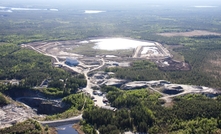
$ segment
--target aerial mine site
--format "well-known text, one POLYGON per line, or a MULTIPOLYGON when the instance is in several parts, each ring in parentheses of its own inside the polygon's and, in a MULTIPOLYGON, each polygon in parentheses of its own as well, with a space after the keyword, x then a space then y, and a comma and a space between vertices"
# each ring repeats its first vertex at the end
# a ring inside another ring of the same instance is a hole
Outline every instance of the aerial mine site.
POLYGON ((0 107, 0 134, 139 134, 221 134, 221 25, 220 10, 221 5, 218 0, 202 1, 197 0, 193 1, 187 0, 176 1, 172 0, 163 1, 127 0, 93 0, 83 0, 43 1, 8 0, 0 2, 0 107))
MULTIPOLYGON (((34 43, 21 44, 22 49, 28 49, 52 58, 51 66, 69 71, 75 74, 83 74, 87 82, 86 87, 78 90, 88 96, 94 101, 94 105, 106 109, 116 111, 117 107, 112 107, 106 96, 106 92, 102 92, 100 89, 104 86, 113 86, 125 90, 146 89, 158 93, 161 97, 158 99, 164 101, 163 106, 167 107, 171 105, 173 97, 182 96, 186 94, 204 94, 211 97, 215 97, 221 94, 219 90, 202 86, 177 84, 170 83, 169 81, 163 80, 141 81, 130 81, 132 80, 114 78, 114 72, 105 72, 103 68, 112 68, 116 67, 125 68, 130 68, 133 61, 140 60, 146 60, 155 63, 160 70, 176 70, 187 71, 191 69, 190 65, 182 61, 177 61, 173 60, 173 55, 161 44, 157 42, 147 41, 142 41, 125 38, 106 38, 102 39, 98 39, 79 41, 74 40, 66 41, 42 42, 32 42, 34 43)), ((29 118, 35 118, 37 119, 44 118, 46 114, 51 114, 54 112, 48 109, 47 111, 42 110, 49 106, 53 108, 55 113, 64 111, 65 107, 62 104, 62 99, 52 100, 47 100, 38 92, 37 96, 32 94, 32 97, 25 96, 25 97, 16 98, 16 101, 21 104, 25 103, 24 106, 9 105, 2 108, 1 113, 1 127, 3 128, 19 122, 21 122, 29 118), (50 105, 45 105, 44 102, 46 102, 49 101, 50 105), (46 107, 39 107, 40 104, 46 107), (33 104, 33 100, 38 103, 33 104), (53 104, 55 100, 55 104, 53 104)), ((83 118, 80 116, 62 120, 50 121, 41 121, 42 124, 46 124, 52 126, 56 126, 60 123, 63 124, 70 122, 75 122, 83 118)), ((48 85, 45 79, 39 86, 35 89, 49 86, 48 85)))
POLYGON ((160 43, 147 41, 141 41, 123 38, 103 38, 105 39, 100 39, 84 41, 71 41, 41 42, 37 42, 26 44, 22 44, 22 47, 28 47, 33 49, 38 52, 55 58, 56 62, 53 64, 57 64, 61 61, 63 64, 67 58, 71 58, 80 61, 79 65, 83 68, 87 67, 87 64, 93 64, 94 67, 99 66, 98 60, 102 58, 105 59, 105 63, 110 66, 129 66, 130 62, 131 62, 137 59, 142 59, 149 60, 154 62, 163 70, 189 70, 190 66, 186 63, 182 61, 173 61, 173 55, 164 47, 160 43))
MULTIPOLYGON (((189 64, 182 61, 174 61, 173 56, 163 45, 157 42, 147 41, 142 41, 124 38, 106 38, 100 39, 78 41, 35 42, 33 43, 22 44, 22 46, 33 50, 45 55, 53 58, 53 65, 59 67, 65 68, 77 73, 84 74, 87 80, 87 87, 82 90, 95 100, 95 104, 96 106, 108 108, 103 100, 107 100, 107 99, 102 92, 97 94, 92 89, 100 89, 102 85, 111 86, 115 86, 119 87, 124 90, 133 89, 149 88, 159 93, 164 97, 159 99, 162 99, 167 103, 171 102, 171 98, 182 95, 190 93, 199 93, 210 94, 216 96, 221 93, 217 90, 212 88, 208 91, 206 87, 202 87, 183 85, 179 85, 184 89, 176 93, 177 88, 173 88, 173 84, 169 82, 163 80, 155 81, 137 81, 131 82, 127 80, 113 78, 109 75, 114 74, 114 72, 106 72, 102 71, 102 68, 121 67, 130 67, 131 62, 140 59, 153 61, 161 70, 188 70, 191 68, 189 64), (165 90, 154 89, 155 86, 159 86, 165 90), (162 92, 168 90, 177 94, 172 96, 170 92, 162 92), (82 54, 86 51, 91 54, 82 54), (127 54, 123 53, 127 50, 127 54), (167 84, 171 85, 171 87, 166 85, 167 84), (130 51, 131 55, 128 54, 130 51), (85 49, 80 49, 83 47, 85 49)), ((109 107, 110 109, 113 107, 109 107)))

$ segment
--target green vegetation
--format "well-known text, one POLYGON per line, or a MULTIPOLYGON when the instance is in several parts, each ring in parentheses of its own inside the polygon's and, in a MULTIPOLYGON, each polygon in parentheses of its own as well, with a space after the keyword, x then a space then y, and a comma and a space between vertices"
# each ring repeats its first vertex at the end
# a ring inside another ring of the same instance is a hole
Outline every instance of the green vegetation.
POLYGON ((135 129, 139 132, 147 132, 148 128, 149 128, 154 125, 155 119, 153 112, 146 106, 147 102, 150 105, 154 105, 158 102, 159 104, 158 99, 161 95, 153 93, 145 89, 141 89, 143 90, 123 91, 119 90, 115 91, 112 91, 108 92, 107 97, 111 103, 111 105, 120 109, 115 112, 108 110, 102 109, 95 107, 93 109, 85 110, 83 116, 83 117, 87 123, 91 124, 103 134, 110 133, 115 134, 113 133, 118 133, 122 131, 131 130, 135 129), (95 114, 98 113, 100 114, 95 114))
POLYGON ((69 107, 65 112, 58 114, 53 115, 51 116, 47 116, 45 120, 49 120, 62 119, 75 116, 80 114, 84 109, 91 109, 93 105, 94 105, 92 100, 88 97, 86 96, 82 93, 77 93, 79 94, 73 94, 66 97, 64 97, 62 101, 68 105, 69 105, 69 107))
POLYGON ((0 78, 1 80, 10 79, 16 79, 20 80, 23 79, 24 81, 24 86, 28 86, 30 87, 40 85, 43 80, 49 77, 56 79, 56 77, 65 78, 68 76, 68 73, 61 69, 55 68, 52 67, 51 62, 51 58, 49 57, 44 56, 38 53, 31 50, 25 49, 23 49, 15 45, 1 45, 0 49, 2 49, 0 51, 4 51, 4 55, 0 55, 0 62, 1 62, 0 66, 1 70, 5 70, 0 72, 0 78))
MULTIPOLYGON (((0 64, 1 62, 0 67, 0 79, 2 80, 11 79, 15 79, 20 80, 20 84, 19 87, 22 88, 31 88, 35 86, 39 86, 43 83, 42 82, 46 80, 49 88, 41 88, 40 91, 47 95, 48 95, 48 97, 52 96, 53 97, 60 97, 68 95, 72 93, 75 93, 78 89, 86 86, 86 81, 84 77, 84 75, 72 75, 68 72, 63 69, 59 68, 52 67, 51 62, 51 58, 40 54, 31 50, 20 48, 19 46, 8 44, 2 44, 4 45, 0 45, 0 64)), ((14 87, 9 85, 9 87, 4 87, 7 89, 13 89, 17 87, 14 87)))
POLYGON ((177 48, 176 51, 180 52, 185 57, 185 61, 191 65, 191 70, 189 71, 162 71, 160 70, 150 62, 146 61, 138 61, 134 62, 130 68, 119 68, 121 67, 113 68, 107 68, 104 70, 109 72, 109 71, 117 73, 114 75, 118 78, 132 80, 157 80, 164 79, 169 81, 173 83, 188 84, 196 85, 200 85, 218 88, 221 87, 221 78, 219 75, 221 71, 220 67, 219 66, 221 63, 218 61, 221 59, 221 55, 220 50, 221 46, 217 43, 215 44, 216 41, 214 40, 214 44, 211 44, 208 48, 207 46, 202 44, 199 47, 198 45, 192 46, 188 46, 180 48, 177 48), (142 63, 140 64, 137 63, 142 63))
POLYGON ((221 132, 220 120, 221 114, 220 112, 221 108, 220 96, 216 99, 210 99, 203 95, 188 95, 181 97, 176 97, 174 100, 174 105, 171 107, 163 107, 162 102, 157 99, 161 96, 144 89, 140 90, 126 91, 117 90, 119 91, 108 91, 107 98, 111 101, 111 105, 119 109, 115 112, 108 110, 102 109, 95 107, 84 112, 83 116, 86 122, 87 123, 93 125, 102 134, 112 134, 126 131, 130 130, 131 131, 148 133, 152 134, 165 133, 169 133, 173 134, 178 133, 182 134, 191 133, 208 133, 215 134, 221 132))
POLYGON ((143 61, 137 61, 131 64, 132 66, 129 68, 123 68, 119 67, 113 68, 106 68, 105 71, 110 72, 115 72, 116 74, 115 76, 118 78, 122 79, 137 80, 158 80, 163 78, 161 77, 165 77, 157 67, 157 66, 152 63, 152 62, 141 60, 143 61))
POLYGON ((30 119, 26 121, 21 123, 18 123, 11 127, 0 130, 0 134, 54 134, 56 133, 55 130, 54 130, 50 128, 47 127, 49 126, 43 127, 41 124, 36 121, 30 119))
POLYGON ((63 95, 63 90, 54 88, 46 88, 42 89, 42 91, 45 95, 50 96, 62 97, 64 94, 63 95))
POLYGON ((80 123, 81 126, 84 126, 80 129, 82 129, 84 133, 89 134, 97 134, 96 130, 95 129, 95 128, 88 124, 87 124, 85 120, 81 120, 80 123))
POLYGON ((10 103, 8 99, 1 93, 0 94, 0 107, 6 105, 10 103))
POLYGON ((53 80, 54 81, 49 82, 49 88, 45 89, 43 89, 43 91, 45 94, 59 96, 65 95, 69 95, 73 93, 76 93, 77 92, 79 88, 81 88, 85 87, 87 83, 83 74, 77 74, 79 75, 71 76, 69 75, 65 80, 61 79, 58 79, 59 77, 58 78, 53 80))

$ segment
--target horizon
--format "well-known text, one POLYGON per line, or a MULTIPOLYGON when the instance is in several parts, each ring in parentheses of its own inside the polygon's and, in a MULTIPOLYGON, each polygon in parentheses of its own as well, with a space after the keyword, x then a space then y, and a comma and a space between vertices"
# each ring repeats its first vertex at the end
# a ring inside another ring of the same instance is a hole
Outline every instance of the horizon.
POLYGON ((111 6, 130 7, 138 8, 140 5, 141 7, 146 6, 156 5, 157 6, 161 5, 166 6, 206 6, 220 6, 221 4, 221 2, 218 0, 209 0, 211 1, 205 0, 193 0, 195 1, 189 0, 178 0, 180 1, 174 0, 166 0, 168 1, 162 0, 156 0, 158 1, 152 0, 147 1, 145 0, 139 0, 133 1, 135 0, 120 0, 122 1, 114 0, 110 1, 106 0, 77 0, 73 1, 69 0, 46 0, 48 1, 40 0, 33 0, 29 1, 23 0, 9 0, 5 1, 1 1, 0 3, 0 6, 8 5, 31 6, 48 6, 57 7, 57 8, 66 6, 70 7, 83 6, 96 7, 111 6))

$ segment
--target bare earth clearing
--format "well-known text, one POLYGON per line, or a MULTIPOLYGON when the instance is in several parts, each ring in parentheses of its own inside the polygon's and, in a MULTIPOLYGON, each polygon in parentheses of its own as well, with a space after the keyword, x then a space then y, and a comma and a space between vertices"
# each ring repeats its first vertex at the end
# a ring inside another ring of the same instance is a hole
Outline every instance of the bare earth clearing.
MULTIPOLYGON (((83 55, 80 52, 77 54, 72 51, 82 45, 89 44, 93 43, 90 40, 86 41, 77 42, 79 41, 42 42, 38 42, 21 45, 24 47, 28 47, 38 52, 48 56, 52 57, 57 60, 54 63, 54 64, 63 66, 75 72, 80 73, 85 75, 87 82, 87 87, 82 90, 89 95, 94 97, 95 105, 101 107, 105 107, 106 104, 102 101, 107 99, 105 96, 94 95, 92 87, 98 87, 104 85, 108 85, 125 87, 127 82, 124 80, 110 79, 109 74, 103 72, 96 71, 103 67, 111 67, 120 66, 125 67, 129 66, 129 61, 137 60, 138 58, 143 59, 149 59, 154 60, 160 69, 165 70, 187 70, 191 67, 184 62, 175 61, 170 58, 173 57, 167 49, 160 44, 156 42, 148 42, 149 44, 145 44, 137 45, 134 49, 134 54, 128 57, 126 57, 119 55, 110 55, 106 54, 89 56, 83 55), (78 60, 80 64, 75 67, 71 67, 65 64, 64 62, 67 57, 72 57, 78 60), (93 72, 93 73, 89 77, 88 73, 93 72)), ((185 85, 178 85, 183 87, 183 92, 176 95, 165 95, 165 93, 153 89, 151 85, 161 85, 160 81, 155 82, 151 81, 152 84, 147 84, 150 82, 140 82, 136 83, 136 82, 129 86, 129 88, 136 89, 140 87, 147 88, 151 89, 159 93, 164 97, 162 97, 167 103, 170 102, 171 98, 177 96, 190 93, 206 93, 217 94, 216 89, 207 90, 203 88, 198 89, 199 87, 194 86, 190 86, 186 89, 185 85), (188 90, 192 88, 194 90, 188 90)), ((112 40, 128 41, 127 39, 112 38, 104 40, 109 40, 114 39, 112 40)), ((202 31, 195 31, 195 35, 202 32, 202 31)), ((206 33, 208 31, 203 31, 205 35, 206 33)), ((119 45, 124 45, 124 43, 120 43, 119 45)), ((171 90, 177 90, 172 88, 171 90)), ((112 109, 110 106, 108 109, 112 109)), ((190 31, 186 33, 191 33, 190 31)), ((86 49, 88 50, 92 48, 86 49)))
POLYGON ((182 36, 186 37, 199 36, 214 35, 221 36, 221 34, 219 33, 212 32, 200 30, 193 30, 195 31, 187 32, 178 32, 164 33, 160 33, 156 34, 159 35, 167 37, 182 36))

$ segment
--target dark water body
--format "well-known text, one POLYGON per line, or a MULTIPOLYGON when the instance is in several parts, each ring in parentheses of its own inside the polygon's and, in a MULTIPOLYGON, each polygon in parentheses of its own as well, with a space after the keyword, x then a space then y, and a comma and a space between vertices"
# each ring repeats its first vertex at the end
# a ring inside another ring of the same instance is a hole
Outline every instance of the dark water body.
POLYGON ((78 134, 78 132, 74 129, 72 128, 73 124, 68 124, 70 125, 67 125, 56 127, 57 131, 58 134, 78 134))

